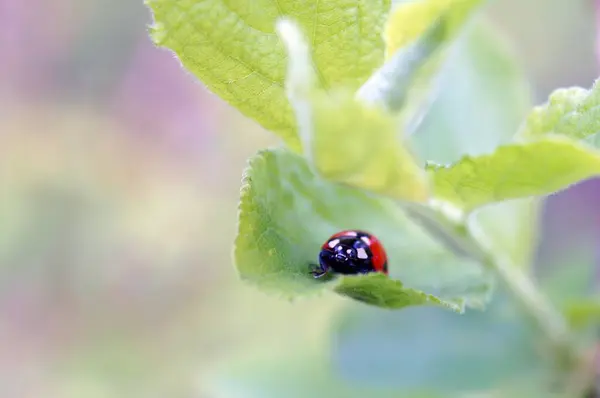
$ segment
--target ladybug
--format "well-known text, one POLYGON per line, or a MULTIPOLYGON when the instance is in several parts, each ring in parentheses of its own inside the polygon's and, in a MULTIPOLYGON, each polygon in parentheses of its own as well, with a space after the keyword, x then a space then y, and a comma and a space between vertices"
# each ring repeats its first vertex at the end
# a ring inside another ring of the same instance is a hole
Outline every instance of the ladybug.
POLYGON ((387 256, 381 242, 375 237, 367 232, 356 230, 344 230, 333 235, 324 243, 319 254, 319 264, 311 273, 315 278, 319 278, 331 272, 342 274, 365 274, 373 272, 381 272, 388 276, 387 256))

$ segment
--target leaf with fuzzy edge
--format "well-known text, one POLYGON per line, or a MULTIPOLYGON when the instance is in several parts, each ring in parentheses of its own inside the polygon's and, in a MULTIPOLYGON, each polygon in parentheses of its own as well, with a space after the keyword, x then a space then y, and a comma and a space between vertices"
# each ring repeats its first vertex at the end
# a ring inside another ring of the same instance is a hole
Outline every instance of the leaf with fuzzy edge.
POLYGON ((476 262, 457 256, 433 238, 421 227, 410 220, 393 200, 373 196, 361 190, 331 183, 314 174, 304 158, 282 149, 263 150, 252 159, 244 177, 238 221, 238 233, 235 241, 234 258, 240 278, 264 291, 290 297, 296 297, 330 289, 344 295, 372 305, 396 309, 414 305, 435 305, 461 312, 465 306, 483 307, 489 298, 491 283, 489 277, 476 262), (314 279, 310 272, 317 263, 321 246, 332 234, 347 229, 363 229, 373 234, 381 240, 386 250, 390 272, 390 279, 380 274, 314 279))
POLYGON ((306 155, 319 173, 327 179, 403 200, 418 202, 425 202, 429 196, 429 189, 427 177, 406 145, 397 136, 397 118, 379 107, 366 104, 356 99, 351 91, 341 90, 326 92, 318 88, 308 46, 298 26, 293 21, 283 20, 278 25, 278 30, 288 49, 289 55, 288 77, 286 83, 289 97, 296 114, 306 155))
POLYGON ((539 140, 503 146, 499 148, 492 154, 473 157, 466 157, 449 167, 429 165, 428 170, 433 180, 436 198, 448 202, 465 211, 470 211, 487 204, 513 199, 547 195, 563 189, 571 185, 600 173, 600 152, 565 137, 549 136, 539 140))
POLYGON ((558 134, 577 139, 582 139, 591 137, 600 131, 600 92, 599 81, 596 81, 591 89, 587 90, 579 87, 575 87, 556 90, 551 94, 547 103, 534 108, 519 131, 518 137, 528 139, 549 134, 558 134))
POLYGON ((289 147, 297 151, 301 150, 295 120, 284 91, 285 63, 286 56, 282 45, 275 32, 276 20, 285 16, 294 18, 311 38, 313 56, 321 88, 341 86, 357 89, 384 60, 384 44, 381 32, 390 8, 390 0, 336 0, 324 2, 317 0, 145 0, 155 15, 151 35, 156 45, 171 49, 186 68, 211 90, 246 115, 280 136, 289 147))

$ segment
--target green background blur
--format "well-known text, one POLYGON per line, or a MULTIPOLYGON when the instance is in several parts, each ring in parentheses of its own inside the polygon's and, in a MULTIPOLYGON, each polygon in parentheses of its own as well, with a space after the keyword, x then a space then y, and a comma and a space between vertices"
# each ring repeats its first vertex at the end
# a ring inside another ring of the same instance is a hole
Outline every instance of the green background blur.
MULTIPOLYGON (((268 352, 279 353, 295 341, 318 340, 327 327, 331 307, 359 305, 332 296, 292 303, 269 297, 237 281, 230 256, 234 235, 241 174, 248 156, 277 140, 196 83, 169 52, 154 48, 146 35, 151 16, 140 0, 0 0, 0 398, 186 397, 238 397, 213 386, 219 367, 268 352)), ((507 38, 532 85, 536 104, 543 101, 553 88, 574 85, 589 87, 598 74, 594 2, 586 0, 495 0, 487 9, 488 16, 507 38)), ((600 198, 600 184, 592 182, 552 198, 544 217, 544 240, 538 257, 543 264, 592 259, 598 240, 598 219, 588 215, 600 198)))

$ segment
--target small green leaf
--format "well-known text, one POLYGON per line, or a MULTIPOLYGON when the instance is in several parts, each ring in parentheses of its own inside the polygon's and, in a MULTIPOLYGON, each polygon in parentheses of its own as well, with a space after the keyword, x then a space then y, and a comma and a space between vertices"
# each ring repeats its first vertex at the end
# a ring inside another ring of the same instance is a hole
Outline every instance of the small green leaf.
POLYGON ((473 157, 467 157, 448 167, 429 166, 428 169, 433 179, 436 197, 451 203, 467 212, 480 206, 512 199, 546 195, 565 188, 584 179, 600 174, 600 153, 588 147, 562 137, 549 136, 540 140, 503 146, 498 149, 492 154, 473 157))
POLYGON ((454 311, 461 312, 465 302, 460 301, 456 303, 445 302, 434 296, 414 289, 405 288, 401 282, 397 280, 393 280, 381 274, 376 275, 356 276, 349 276, 343 277, 340 284, 335 287, 335 291, 341 294, 369 304, 385 308, 391 308, 398 309, 413 305, 426 305, 430 304, 443 306, 454 311))
POLYGON ((312 53, 321 88, 340 86, 357 89, 384 60, 384 45, 381 31, 390 7, 390 0, 336 0, 324 2, 317 0, 227 0, 145 0, 154 13, 154 23, 151 29, 152 38, 157 45, 173 50, 184 66, 198 78, 213 92, 268 129, 278 134, 294 150, 300 150, 295 121, 284 91, 285 59, 284 49, 275 32, 276 20, 286 16, 294 18, 311 39, 312 53))
POLYGON ((429 236, 425 230, 411 221, 393 200, 373 196, 362 190, 331 183, 314 174, 304 158, 282 149, 262 151, 252 159, 246 171, 242 190, 238 225, 238 235, 235 242, 234 257, 240 277, 263 290, 289 296, 297 296, 330 288, 348 296, 376 305, 393 308, 419 304, 442 305, 461 312, 465 305, 482 307, 488 299, 491 286, 488 276, 476 262, 454 256, 451 251, 429 236), (382 241, 387 253, 391 280, 379 275, 338 278, 324 281, 314 279, 309 272, 317 262, 321 246, 331 235, 345 229, 362 229, 374 234, 382 241))
POLYGON ((577 87, 556 90, 551 94, 547 103, 534 108, 526 120, 519 133, 519 137, 528 138, 549 134, 556 134, 565 135, 577 139, 583 139, 592 136, 600 131, 600 81, 596 81, 590 90, 577 87))
POLYGON ((425 203, 429 195, 429 189, 426 175, 418 165, 409 149, 397 137, 397 119, 379 107, 370 106, 355 99, 352 91, 340 90, 326 92, 315 86, 316 78, 311 63, 308 47, 299 29, 293 22, 285 20, 278 24, 279 31, 288 48, 289 54, 289 62, 287 84, 288 95, 296 113, 305 152, 319 173, 327 179, 399 199, 425 203))

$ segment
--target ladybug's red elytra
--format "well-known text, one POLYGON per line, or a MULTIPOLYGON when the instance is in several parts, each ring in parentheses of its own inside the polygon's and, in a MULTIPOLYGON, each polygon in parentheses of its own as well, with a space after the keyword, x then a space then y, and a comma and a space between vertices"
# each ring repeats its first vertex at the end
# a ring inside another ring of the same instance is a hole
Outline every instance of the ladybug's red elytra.
POLYGON ((374 236, 366 232, 358 230, 344 230, 333 235, 324 243, 319 254, 319 265, 311 272, 315 278, 319 278, 329 273, 350 274, 365 274, 373 272, 378 272, 388 275, 387 256, 381 242, 374 236))

